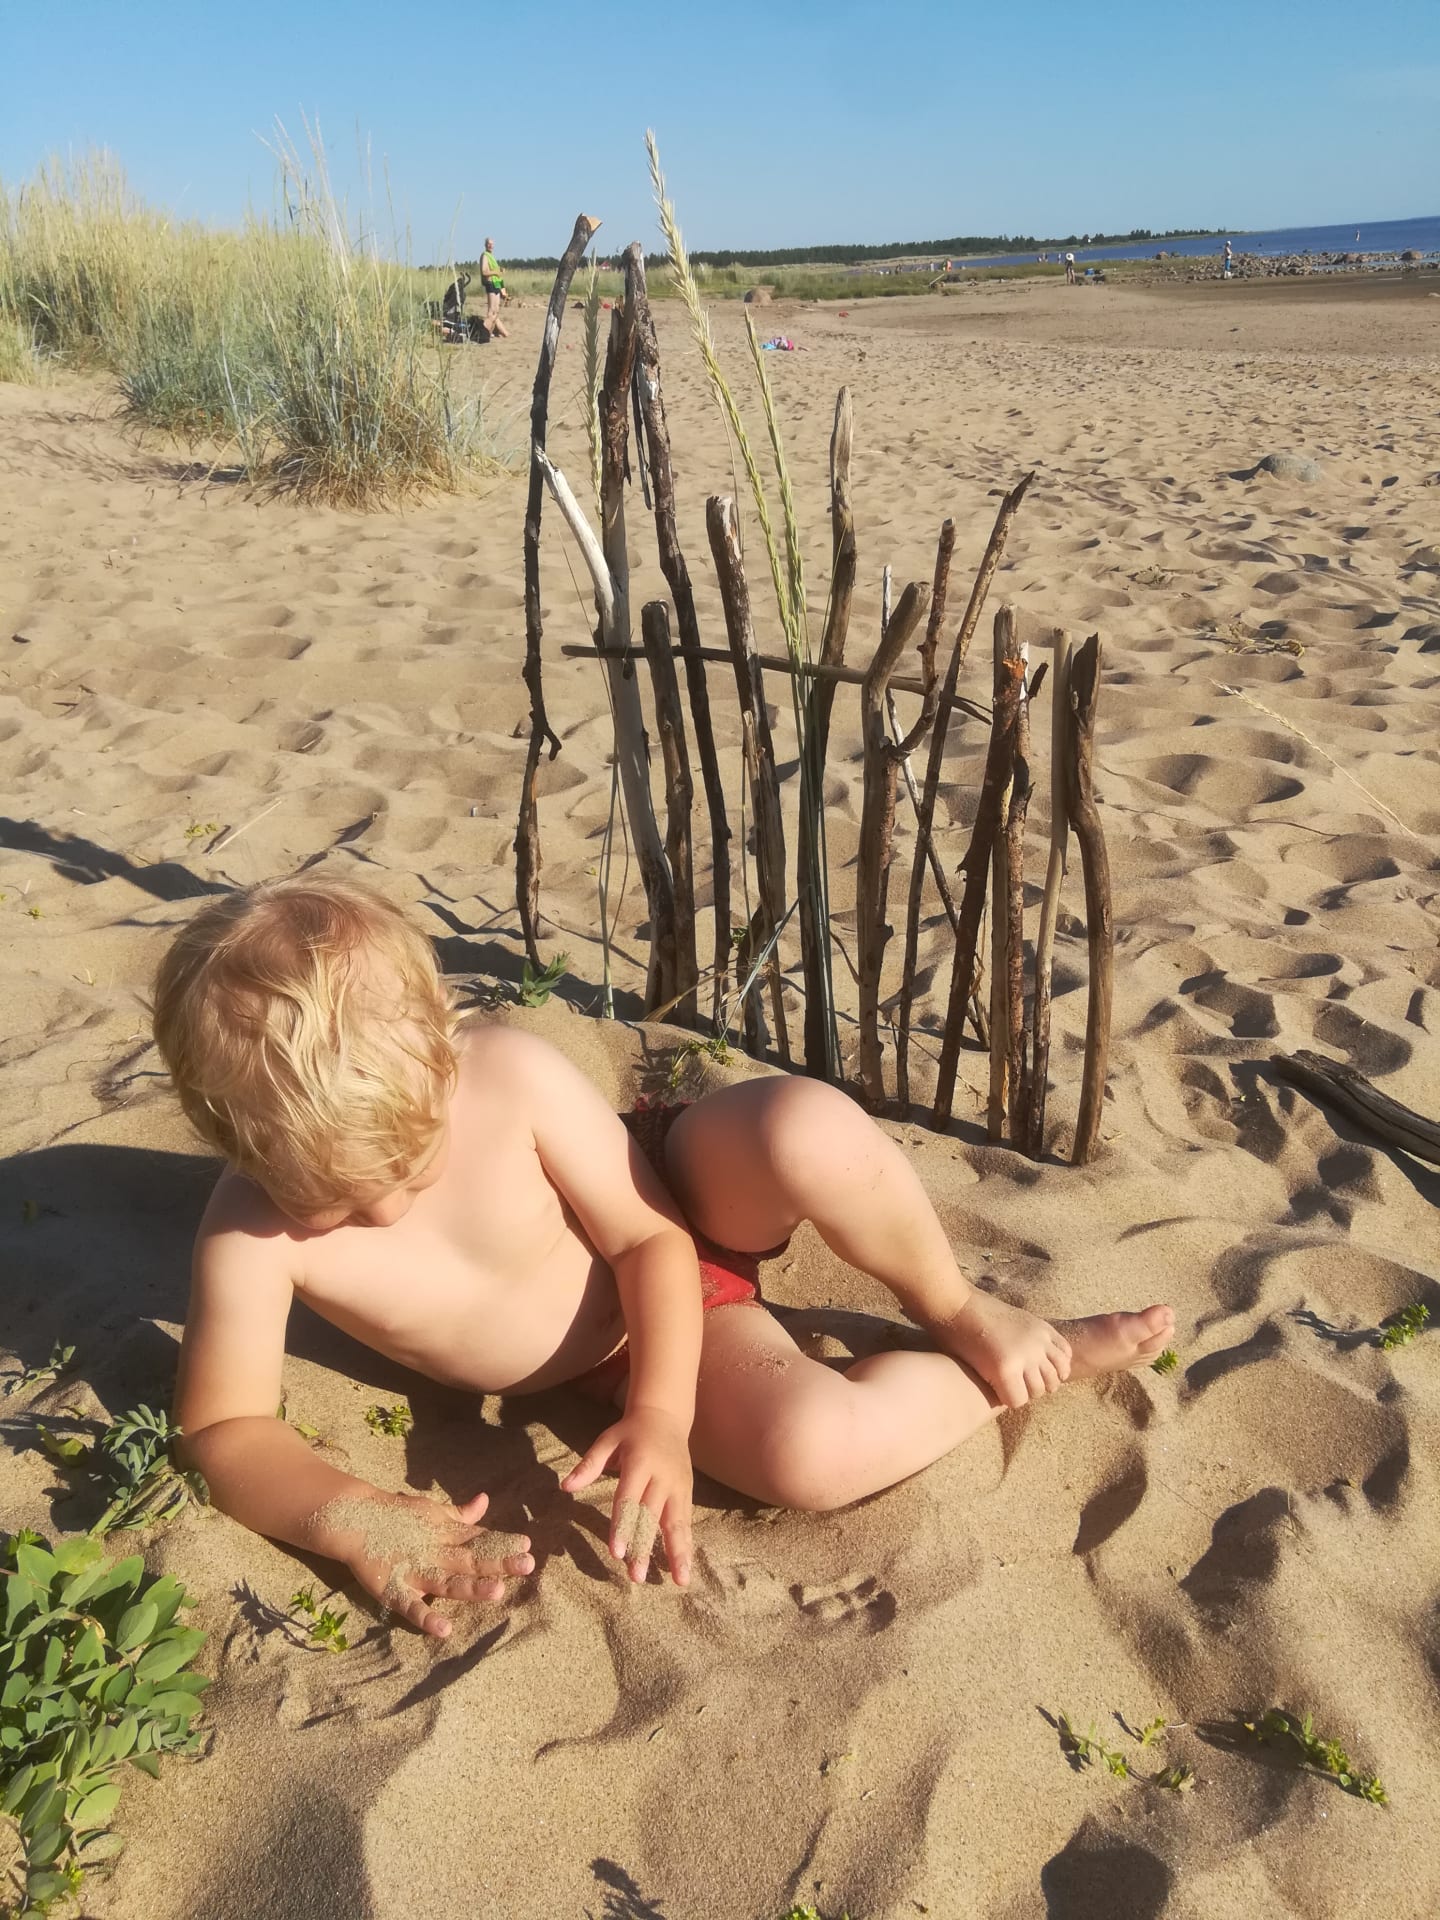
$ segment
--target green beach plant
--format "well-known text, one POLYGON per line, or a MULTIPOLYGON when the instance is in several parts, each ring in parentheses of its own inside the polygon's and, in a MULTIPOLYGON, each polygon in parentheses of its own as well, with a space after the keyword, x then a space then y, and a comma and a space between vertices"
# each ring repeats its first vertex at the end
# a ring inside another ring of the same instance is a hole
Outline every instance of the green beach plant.
POLYGON ((76 1350, 75 1346, 56 1340, 53 1345, 49 1359, 40 1365, 23 1369, 19 1374, 7 1379, 4 1388, 5 1397, 9 1397, 35 1386, 51 1382, 69 1369, 73 1361, 76 1350))
POLYGON ((1166 1347, 1151 1364, 1151 1370, 1163 1376, 1174 1372, 1179 1364, 1178 1352, 1173 1348, 1166 1347))
POLYGON ((539 1008, 547 1003, 555 988, 568 970, 570 959, 568 953, 561 952, 556 954, 544 967, 536 972, 527 956, 522 969, 522 977, 517 993, 519 1004, 528 1008, 539 1008))
POLYGON ((348 1616, 348 1611, 335 1612, 328 1607, 321 1608, 316 1600, 313 1586, 307 1586, 292 1595, 288 1611, 292 1614, 299 1613, 308 1621, 308 1634, 311 1642, 321 1649, 336 1654, 345 1652, 349 1646, 348 1638, 341 1629, 348 1616))
POLYGON ((1388 1805, 1388 1797, 1377 1774, 1356 1768, 1340 1742, 1316 1735, 1312 1716, 1307 1712, 1300 1720, 1277 1709, 1270 1709, 1253 1720, 1244 1720, 1244 1728, 1261 1744, 1274 1744, 1296 1753, 1301 1768, 1332 1778, 1346 1791, 1372 1804, 1388 1805))
POLYGON ((403 1437, 409 1432, 413 1422, 412 1411, 406 1403, 400 1401, 391 1407, 376 1403, 368 1408, 364 1416, 366 1425, 374 1432, 390 1437, 403 1437))
POLYGON ((1076 1728, 1067 1713, 1062 1712, 1057 1716, 1062 1749, 1080 1769, 1097 1764, 1102 1765, 1115 1777, 1124 1779, 1130 1776, 1129 1762, 1119 1749, 1107 1747, 1099 1738, 1093 1723, 1083 1734, 1076 1728))
POLYGON ((29 1531, 9 1537, 0 1560, 6 1588, 0 1659, 0 1815, 14 1822, 20 1840, 23 1887, 22 1920, 48 1913, 51 1903, 78 1890, 87 1872, 112 1860, 124 1844, 109 1829, 121 1796, 124 1767, 130 1764, 158 1778, 162 1754, 197 1755, 203 1738, 194 1725, 208 1680, 190 1667, 206 1636, 177 1618, 191 1600, 174 1577, 148 1579, 139 1555, 106 1565, 99 1541, 84 1535, 49 1549, 29 1531))
POLYGON ((1377 1344, 1382 1350, 1391 1351, 1409 1344, 1426 1329, 1430 1318, 1428 1306, 1415 1301, 1389 1317, 1382 1325, 1377 1344))
POLYGON ((105 1510, 89 1532, 98 1538, 112 1531, 128 1530, 168 1521, 190 1506, 208 1504, 208 1488, 199 1470, 178 1468, 173 1459, 173 1447, 181 1432, 163 1411, 141 1404, 118 1417, 100 1434, 90 1454, 91 1463, 109 1500, 105 1510))

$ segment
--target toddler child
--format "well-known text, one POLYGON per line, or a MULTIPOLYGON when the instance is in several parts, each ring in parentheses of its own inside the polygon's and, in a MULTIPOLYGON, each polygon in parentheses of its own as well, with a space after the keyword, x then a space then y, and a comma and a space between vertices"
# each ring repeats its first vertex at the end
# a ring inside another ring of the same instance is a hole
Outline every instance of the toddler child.
POLYGON ((692 1465, 758 1502, 814 1510, 841 1507, 915 1474, 995 1417, 1072 1381, 1147 1363, 1167 1343, 1174 1317, 1163 1305, 1052 1325, 969 1284, 905 1155, 842 1092, 802 1077, 752 1078, 684 1107, 619 1118, 579 1071, 540 1038, 498 1025, 457 1025, 428 940, 379 895, 347 881, 290 878, 207 902, 174 940, 156 979, 155 1035, 187 1116, 227 1163, 199 1229, 176 1403, 186 1460, 204 1473, 216 1505, 252 1529, 343 1562, 365 1589, 424 1631, 444 1638, 451 1626, 433 1600, 497 1600, 505 1579, 534 1571, 529 1539, 482 1534, 483 1493, 460 1507, 382 1491, 333 1465, 276 1417, 288 1314, 295 1298, 376 1350, 436 1380, 480 1393, 520 1394, 573 1381, 617 1412, 562 1485, 573 1492, 615 1473, 609 1551, 643 1582, 658 1530, 676 1584, 690 1581, 692 1465), (934 1348, 878 1352, 839 1369, 807 1356, 757 1297, 756 1264, 808 1218, 838 1257, 883 1281, 934 1348))

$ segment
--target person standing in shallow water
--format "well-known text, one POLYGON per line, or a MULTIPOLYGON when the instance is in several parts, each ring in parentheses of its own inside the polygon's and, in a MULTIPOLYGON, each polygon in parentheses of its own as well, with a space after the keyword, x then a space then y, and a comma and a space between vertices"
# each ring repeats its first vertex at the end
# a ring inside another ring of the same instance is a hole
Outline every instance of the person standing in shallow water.
POLYGON ((492 337, 509 337, 500 320, 501 303, 505 296, 503 272, 494 251, 494 240, 488 236, 485 240, 481 264, 481 278, 486 297, 485 326, 492 337))

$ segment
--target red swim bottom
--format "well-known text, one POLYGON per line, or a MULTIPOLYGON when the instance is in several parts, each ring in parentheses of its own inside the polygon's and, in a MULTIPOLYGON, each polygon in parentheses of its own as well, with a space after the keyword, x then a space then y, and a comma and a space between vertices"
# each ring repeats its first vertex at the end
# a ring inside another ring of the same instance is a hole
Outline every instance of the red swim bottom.
MULTIPOLYGON (((691 1229, 699 1264, 702 1312, 733 1304, 760 1304, 759 1261, 782 1252, 787 1242, 758 1256, 722 1247, 691 1229)), ((666 1182, 665 1144, 670 1131, 689 1103, 643 1104, 619 1116, 662 1182, 666 1182)), ((609 1356, 570 1383, 590 1395, 610 1399, 628 1376, 630 1361, 627 1339, 609 1356)))

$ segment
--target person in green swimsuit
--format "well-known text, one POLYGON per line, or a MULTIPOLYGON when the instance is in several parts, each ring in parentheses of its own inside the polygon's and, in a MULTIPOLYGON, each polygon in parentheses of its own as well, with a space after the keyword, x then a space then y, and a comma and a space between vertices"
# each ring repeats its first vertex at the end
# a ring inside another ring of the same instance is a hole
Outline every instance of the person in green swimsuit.
POLYGON ((481 278, 486 297, 485 326, 492 337, 507 337, 507 331, 500 322, 501 303, 505 296, 503 272, 494 251, 493 239, 486 237, 481 264, 481 278))

